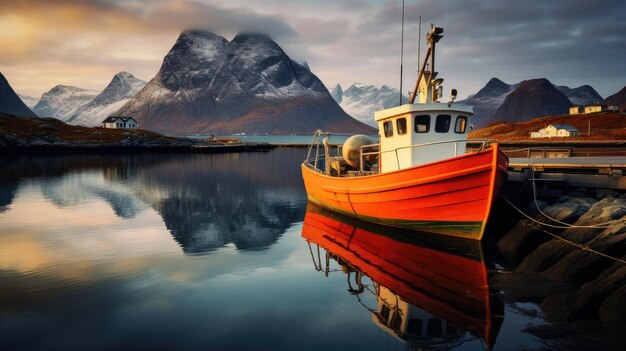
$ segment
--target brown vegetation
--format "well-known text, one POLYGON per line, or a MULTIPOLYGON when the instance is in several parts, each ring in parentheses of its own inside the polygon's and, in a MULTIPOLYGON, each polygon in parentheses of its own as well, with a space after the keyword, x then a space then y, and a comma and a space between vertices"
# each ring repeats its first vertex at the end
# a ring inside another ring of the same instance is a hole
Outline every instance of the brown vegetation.
POLYGON ((493 125, 470 133, 469 137, 473 139, 495 139, 499 141, 544 141, 548 140, 571 141, 626 140, 626 114, 618 112, 602 112, 598 113, 575 115, 566 115, 543 117, 524 122, 512 123, 505 122, 493 125), (579 137, 530 139, 530 132, 538 131, 551 124, 566 124, 577 128, 581 134, 579 137), (587 136, 589 126, 591 134, 587 136))
POLYGON ((18 117, 0 113, 0 134, 29 139, 32 138, 42 138, 56 140, 61 140, 69 143, 92 144, 104 144, 120 142, 126 139, 151 139, 174 140, 174 138, 143 130, 106 129, 97 127, 93 128, 69 125, 59 120, 52 118, 40 118, 18 117))

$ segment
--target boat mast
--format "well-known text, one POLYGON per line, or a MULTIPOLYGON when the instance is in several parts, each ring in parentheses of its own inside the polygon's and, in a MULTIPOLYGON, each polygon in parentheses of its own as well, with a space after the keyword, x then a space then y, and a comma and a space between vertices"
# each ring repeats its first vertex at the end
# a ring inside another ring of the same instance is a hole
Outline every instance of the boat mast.
POLYGON ((433 83, 433 80, 435 72, 435 48, 436 44, 443 36, 443 28, 439 27, 434 27, 431 23, 431 28, 429 32, 426 37, 428 44, 428 48, 416 82, 415 87, 411 94, 409 98, 409 103, 412 104, 414 103, 420 83, 425 73, 425 69, 430 57, 430 72, 427 83, 427 89, 432 89, 431 97, 430 101, 425 102, 435 102, 435 91, 436 87, 433 83))
POLYGON ((403 54, 404 34, 404 19, 405 1, 403 0, 402 5, 402 23, 401 28, 402 26, 401 33, 401 56, 400 77, 400 91, 399 89, 400 95, 400 101, 399 106, 403 105, 402 104, 402 95, 403 87, 402 89, 403 77, 403 54))

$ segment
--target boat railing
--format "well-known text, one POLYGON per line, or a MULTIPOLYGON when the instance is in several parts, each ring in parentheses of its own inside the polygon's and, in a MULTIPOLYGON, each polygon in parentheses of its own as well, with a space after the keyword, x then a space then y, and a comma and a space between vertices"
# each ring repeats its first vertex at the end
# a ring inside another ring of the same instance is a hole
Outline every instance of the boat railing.
MULTIPOLYGON (((347 171, 345 175, 352 176, 357 176, 378 174, 381 167, 374 167, 377 162, 380 166, 380 155, 388 153, 394 153, 398 169, 400 169, 400 162, 399 151, 409 149, 424 148, 437 145, 454 143, 454 151, 451 157, 455 157, 459 155, 459 144, 464 143, 474 145, 473 152, 478 152, 483 150, 496 141, 492 139, 454 139, 452 140, 447 140, 416 144, 395 148, 390 150, 380 151, 380 143, 362 145, 359 151, 360 165, 358 170, 347 171)), ((304 165, 314 171, 328 175, 334 174, 332 171, 331 162, 342 157, 342 144, 330 144, 331 133, 317 130, 313 136, 313 140, 309 148, 304 165)), ((337 171, 337 176, 342 176, 342 172, 337 171)))
POLYGON ((398 169, 400 169, 400 159, 398 153, 399 150, 422 148, 436 145, 454 143, 454 152, 453 157, 458 156, 459 144, 462 143, 479 145, 479 148, 474 152, 478 152, 483 150, 492 143, 496 142, 496 140, 490 139, 456 139, 452 140, 449 140, 415 144, 408 146, 398 147, 391 150, 380 151, 380 143, 363 145, 360 149, 360 167, 359 172, 362 174, 371 174, 373 170, 365 170, 364 168, 367 163, 366 161, 366 157, 373 157, 377 155, 380 161, 380 155, 391 152, 395 153, 395 157, 398 169))
MULTIPOLYGON (((304 163, 304 165, 318 172, 330 175, 330 161, 334 158, 341 157, 342 148, 342 144, 331 144, 331 133, 318 130, 314 134, 312 142, 308 150, 307 157, 304 163)), ((332 133, 332 135, 348 135, 350 134, 332 133)))

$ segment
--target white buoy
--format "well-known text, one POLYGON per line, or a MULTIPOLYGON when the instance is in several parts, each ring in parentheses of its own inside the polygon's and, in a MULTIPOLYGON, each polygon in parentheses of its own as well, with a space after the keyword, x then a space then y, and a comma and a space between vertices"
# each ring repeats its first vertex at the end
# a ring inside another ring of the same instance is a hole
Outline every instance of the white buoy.
POLYGON ((344 159, 348 164, 356 169, 360 168, 360 150, 363 145, 375 144, 368 136, 364 135, 354 135, 347 139, 344 143, 342 149, 342 155, 344 159))

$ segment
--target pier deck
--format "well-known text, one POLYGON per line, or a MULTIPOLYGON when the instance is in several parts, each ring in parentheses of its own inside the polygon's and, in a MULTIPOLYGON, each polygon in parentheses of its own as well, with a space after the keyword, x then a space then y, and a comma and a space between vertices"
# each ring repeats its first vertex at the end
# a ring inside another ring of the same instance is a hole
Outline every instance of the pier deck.
POLYGON ((557 186, 582 187, 615 189, 626 190, 626 156, 596 156, 594 157, 573 157, 551 158, 509 158, 508 181, 513 182, 522 182, 526 183, 533 182, 540 184, 545 188, 552 185, 557 186))

